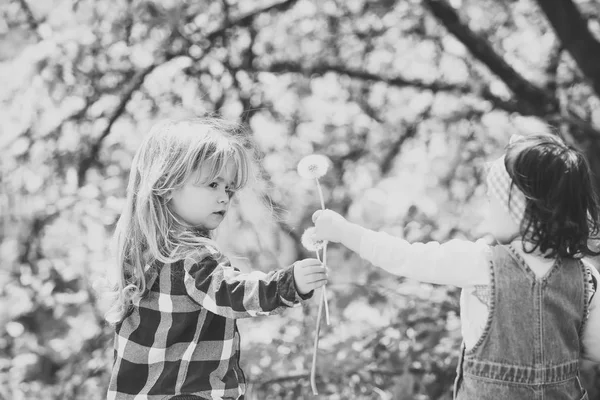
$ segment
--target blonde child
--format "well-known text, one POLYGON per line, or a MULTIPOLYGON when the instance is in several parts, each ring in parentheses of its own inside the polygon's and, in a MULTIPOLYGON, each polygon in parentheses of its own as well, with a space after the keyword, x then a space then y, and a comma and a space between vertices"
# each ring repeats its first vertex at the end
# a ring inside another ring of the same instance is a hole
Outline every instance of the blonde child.
POLYGON ((118 222, 115 234, 118 258, 117 267, 118 282, 115 286, 115 301, 106 319, 115 324, 114 359, 107 399, 241 399, 245 392, 245 378, 239 364, 240 341, 235 319, 275 313, 312 296, 313 290, 326 284, 326 272, 317 259, 301 260, 286 268, 268 273, 256 272, 244 274, 232 266, 210 236, 226 216, 232 199, 238 191, 252 179, 255 166, 248 137, 238 124, 212 118, 161 122, 152 129, 136 153, 131 168, 125 209, 118 222))
POLYGON ((454 391, 454 399, 475 400, 588 399, 579 381, 580 355, 600 363, 600 296, 594 296, 599 276, 597 270, 581 261, 582 256, 598 254, 588 247, 589 239, 598 232, 598 201, 593 189, 588 165, 582 154, 550 135, 537 135, 517 139, 508 146, 505 155, 491 165, 487 179, 490 230, 498 242, 493 246, 462 240, 454 240, 441 244, 437 242, 413 243, 382 233, 372 231, 346 221, 341 215, 329 210, 315 212, 316 238, 341 243, 371 263, 392 273, 426 282, 461 287, 461 326, 463 342, 454 391))

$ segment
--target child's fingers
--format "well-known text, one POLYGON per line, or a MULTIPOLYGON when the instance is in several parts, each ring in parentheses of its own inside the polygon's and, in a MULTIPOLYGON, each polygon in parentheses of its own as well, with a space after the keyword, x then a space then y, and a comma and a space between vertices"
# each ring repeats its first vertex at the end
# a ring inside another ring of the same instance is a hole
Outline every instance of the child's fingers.
POLYGON ((312 266, 316 266, 321 265, 321 263, 318 259, 314 258, 308 258, 295 262, 294 264, 297 268, 301 268, 304 269, 312 266))
POLYGON ((319 264, 320 265, 314 265, 303 268, 302 273, 305 276, 310 276, 316 274, 326 274, 326 269, 323 265, 319 264))
POLYGON ((309 275, 305 277, 307 283, 312 283, 317 282, 323 280, 327 281, 329 279, 328 278, 327 274, 323 271, 323 272, 314 273, 309 275))
POLYGON ((312 288, 310 289, 313 290, 322 287, 328 283, 329 282, 325 279, 321 280, 319 280, 311 283, 308 285, 312 288))
POLYGON ((312 222, 315 223, 316 223, 317 218, 318 219, 322 212, 322 210, 318 210, 314 212, 312 216, 312 222))

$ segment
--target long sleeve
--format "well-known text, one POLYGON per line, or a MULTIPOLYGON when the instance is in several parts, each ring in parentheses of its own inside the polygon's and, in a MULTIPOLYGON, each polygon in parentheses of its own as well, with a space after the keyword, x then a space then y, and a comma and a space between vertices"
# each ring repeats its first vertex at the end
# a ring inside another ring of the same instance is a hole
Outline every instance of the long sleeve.
POLYGON ((486 285, 490 283, 490 260, 489 249, 487 245, 469 241, 455 239, 443 244, 434 241, 425 243, 410 243, 400 238, 392 236, 386 233, 367 230, 362 236, 360 243, 360 256, 374 265, 383 269, 393 274, 429 283, 449 285, 464 287, 478 285, 486 285))
MULTIPOLYGON (((583 353, 584 358, 588 359, 595 362, 600 363, 600 295, 598 292, 593 296, 589 305, 589 310, 588 319, 584 327, 582 338, 584 350, 583 353)), ((593 267, 589 267, 596 281, 596 284, 600 283, 600 273, 593 267)))
POLYGON ((185 261, 184 266, 185 273, 184 282, 187 293, 196 302, 204 308, 215 314, 228 318, 237 319, 277 313, 283 308, 291 307, 312 296, 312 292, 302 297, 296 290, 293 275, 293 266, 267 273, 256 271, 245 274, 230 265, 229 261, 225 259, 220 262, 209 256, 199 261, 185 261))

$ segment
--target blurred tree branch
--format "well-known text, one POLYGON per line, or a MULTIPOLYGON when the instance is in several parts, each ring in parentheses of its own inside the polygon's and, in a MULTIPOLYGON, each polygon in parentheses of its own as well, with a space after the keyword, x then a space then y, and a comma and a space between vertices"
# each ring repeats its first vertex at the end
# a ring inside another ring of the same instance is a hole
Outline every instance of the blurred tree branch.
MULTIPOLYGON (((157 67, 180 55, 187 55, 189 47, 183 46, 180 51, 173 52, 167 51, 162 61, 158 63, 154 63, 147 67, 135 73, 129 85, 121 95, 119 103, 110 117, 106 126, 96 141, 92 144, 88 153, 80 161, 77 169, 78 183, 79 187, 85 185, 85 177, 87 172, 92 165, 96 161, 103 142, 110 133, 112 126, 125 111, 127 106, 133 95, 142 85, 147 75, 151 73, 157 67)), ((250 12, 243 16, 233 20, 227 17, 224 23, 220 28, 213 31, 206 35, 205 39, 209 43, 208 48, 210 48, 218 38, 223 37, 227 30, 235 26, 249 26, 255 17, 263 13, 275 10, 281 11, 289 8, 298 0, 286 0, 286 1, 278 3, 250 12)), ((174 29, 170 39, 173 39, 177 30, 174 29)), ((202 56, 206 53, 206 49, 202 56)))
POLYGON ((78 186, 81 187, 85 185, 85 177, 88 170, 97 159, 98 154, 101 148, 103 142, 110 133, 112 127, 116 121, 125 111, 127 105, 131 99, 134 92, 136 92, 142 85, 147 75, 150 74, 159 64, 155 63, 137 72, 131 81, 128 87, 123 91, 118 104, 115 110, 110 117, 106 126, 96 141, 92 144, 88 153, 83 157, 79 163, 77 171, 78 182, 78 186))
POLYGON ((558 111, 558 101, 551 93, 532 84, 507 63, 492 47, 489 42, 471 30, 454 9, 446 0, 424 0, 425 4, 436 18, 479 60, 483 63, 507 85, 516 96, 527 102, 521 107, 527 107, 526 113, 539 116, 558 111))
POLYGON ((222 28, 214 32, 207 36, 207 40, 213 40, 217 37, 220 36, 228 29, 235 26, 246 27, 252 23, 256 17, 260 15, 274 10, 279 11, 285 11, 292 7, 299 0, 285 0, 285 1, 272 4, 266 7, 262 8, 249 12, 245 15, 236 19, 228 19, 222 28))
MULTIPOLYGON (((491 102, 497 101, 496 106, 507 111, 517 112, 523 115, 539 116, 550 122, 556 122, 557 118, 553 114, 577 127, 591 138, 595 138, 600 143, 600 133, 585 120, 566 105, 566 110, 560 110, 557 98, 549 91, 538 87, 532 84, 512 68, 502 57, 498 55, 489 43, 470 29, 466 23, 462 21, 455 9, 445 0, 423 0, 433 14, 457 39, 463 43, 476 58, 482 62, 512 90, 517 98, 507 101, 496 98, 491 102)), ((561 47, 558 47, 549 67, 551 71, 558 69, 558 59, 561 47)), ((495 96, 486 88, 483 97, 495 96)))
POLYGON ((427 119, 430 114, 433 103, 432 103, 423 111, 422 111, 416 120, 408 125, 405 129, 404 134, 398 136, 398 138, 391 144, 380 165, 380 170, 383 177, 388 174, 393 166, 394 161, 398 156, 404 143, 409 139, 415 137, 418 131, 418 127, 423 120, 427 119))
POLYGON ((557 78, 558 80, 558 70, 563 52, 564 48, 557 40, 549 56, 548 64, 545 71, 548 77, 547 88, 552 91, 556 92, 558 85, 557 78))
POLYGON ((38 30, 39 26, 39 22, 38 21, 35 17, 30 7, 26 0, 18 0, 18 2, 25 14, 29 25, 33 32, 37 37, 40 40, 41 36, 38 30))
POLYGON ((489 88, 478 85, 474 85, 470 87, 467 85, 456 84, 440 81, 427 82, 416 79, 411 80, 400 77, 388 77, 366 71, 350 68, 342 65, 330 64, 323 64, 311 66, 305 66, 297 62, 289 61, 279 61, 266 66, 252 66, 252 71, 273 73, 277 74, 288 73, 295 73, 302 74, 308 78, 314 75, 321 76, 330 72, 356 79, 367 81, 382 82, 394 87, 412 87, 425 90, 429 90, 435 93, 442 92, 447 92, 461 94, 471 94, 482 98, 490 102, 495 108, 510 112, 515 112, 524 115, 539 115, 539 111, 529 104, 519 99, 503 99, 491 92, 489 88))
POLYGON ((600 97, 600 42, 594 38, 588 27, 588 23, 572 0, 535 0, 548 19, 563 46, 573 58, 583 73, 590 82, 596 94, 600 97))
MULTIPOLYGON (((207 48, 211 48, 218 39, 222 38, 229 29, 235 27, 249 27, 257 16, 267 13, 274 10, 279 11, 284 11, 292 7, 298 0, 286 0, 286 1, 275 3, 266 7, 249 12, 240 17, 234 18, 230 18, 229 13, 227 13, 227 17, 221 27, 210 32, 203 37, 201 41, 206 41, 208 44, 207 48)), ((173 56, 190 56, 188 53, 189 48, 184 47, 171 54, 173 56)), ((224 2, 222 3, 226 4, 228 3, 224 2)))
POLYGON ((369 81, 383 82, 395 87, 413 87, 438 92, 442 91, 463 93, 464 94, 470 93, 470 89, 466 86, 449 83, 441 81, 435 81, 430 83, 419 80, 409 80, 398 76, 394 77, 388 77, 362 70, 355 69, 337 64, 330 64, 322 63, 314 65, 303 65, 300 63, 292 61, 279 61, 266 66, 252 66, 253 70, 260 72, 268 72, 277 74, 284 73, 298 73, 309 77, 313 75, 321 76, 331 72, 341 75, 346 75, 352 78, 369 81))
MULTIPOLYGON (((568 130, 575 140, 584 147, 594 168, 600 168, 600 162, 595 160, 600 152, 600 132, 588 121, 574 110, 570 104, 561 105, 555 92, 535 86, 516 71, 499 55, 495 51, 487 40, 471 30, 454 9, 446 0, 424 0, 425 4, 446 29, 465 45, 475 58, 482 62, 510 88, 517 98, 507 101, 501 100, 496 105, 500 105, 502 109, 525 115, 539 116, 554 126, 568 125, 568 130)), ((568 0, 560 1, 562 7, 556 8, 557 1, 546 2, 538 0, 540 5, 548 15, 561 40, 566 39, 567 43, 561 43, 570 53, 575 52, 586 68, 584 72, 593 83, 596 93, 600 92, 600 44, 594 40, 587 28, 587 24, 572 2, 568 0), (571 32, 573 25, 577 25, 576 31, 571 32), (585 43, 573 43, 580 39, 585 43), (589 49, 598 49, 595 52, 589 49)), ((600 186, 600 176, 595 180, 600 186)), ((487 94, 492 95, 486 87, 487 94)))

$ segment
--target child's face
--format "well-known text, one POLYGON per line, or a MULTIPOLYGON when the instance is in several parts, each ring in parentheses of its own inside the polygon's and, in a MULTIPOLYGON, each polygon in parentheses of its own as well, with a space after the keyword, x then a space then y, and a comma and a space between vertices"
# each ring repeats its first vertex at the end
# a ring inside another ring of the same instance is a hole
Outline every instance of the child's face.
POLYGON ((514 221, 505 207, 496 196, 492 195, 488 190, 487 196, 488 204, 487 213, 485 221, 488 232, 494 236, 500 243, 509 243, 519 232, 519 226, 514 221))
POLYGON ((226 166, 223 172, 212 181, 206 179, 207 172, 201 170, 191 175, 181 188, 173 191, 170 205, 173 212, 183 219, 189 224, 207 230, 211 230, 216 229, 223 220, 229 206, 231 197, 234 193, 229 189, 233 187, 233 180, 235 176, 234 165, 232 161, 229 161, 226 166))

